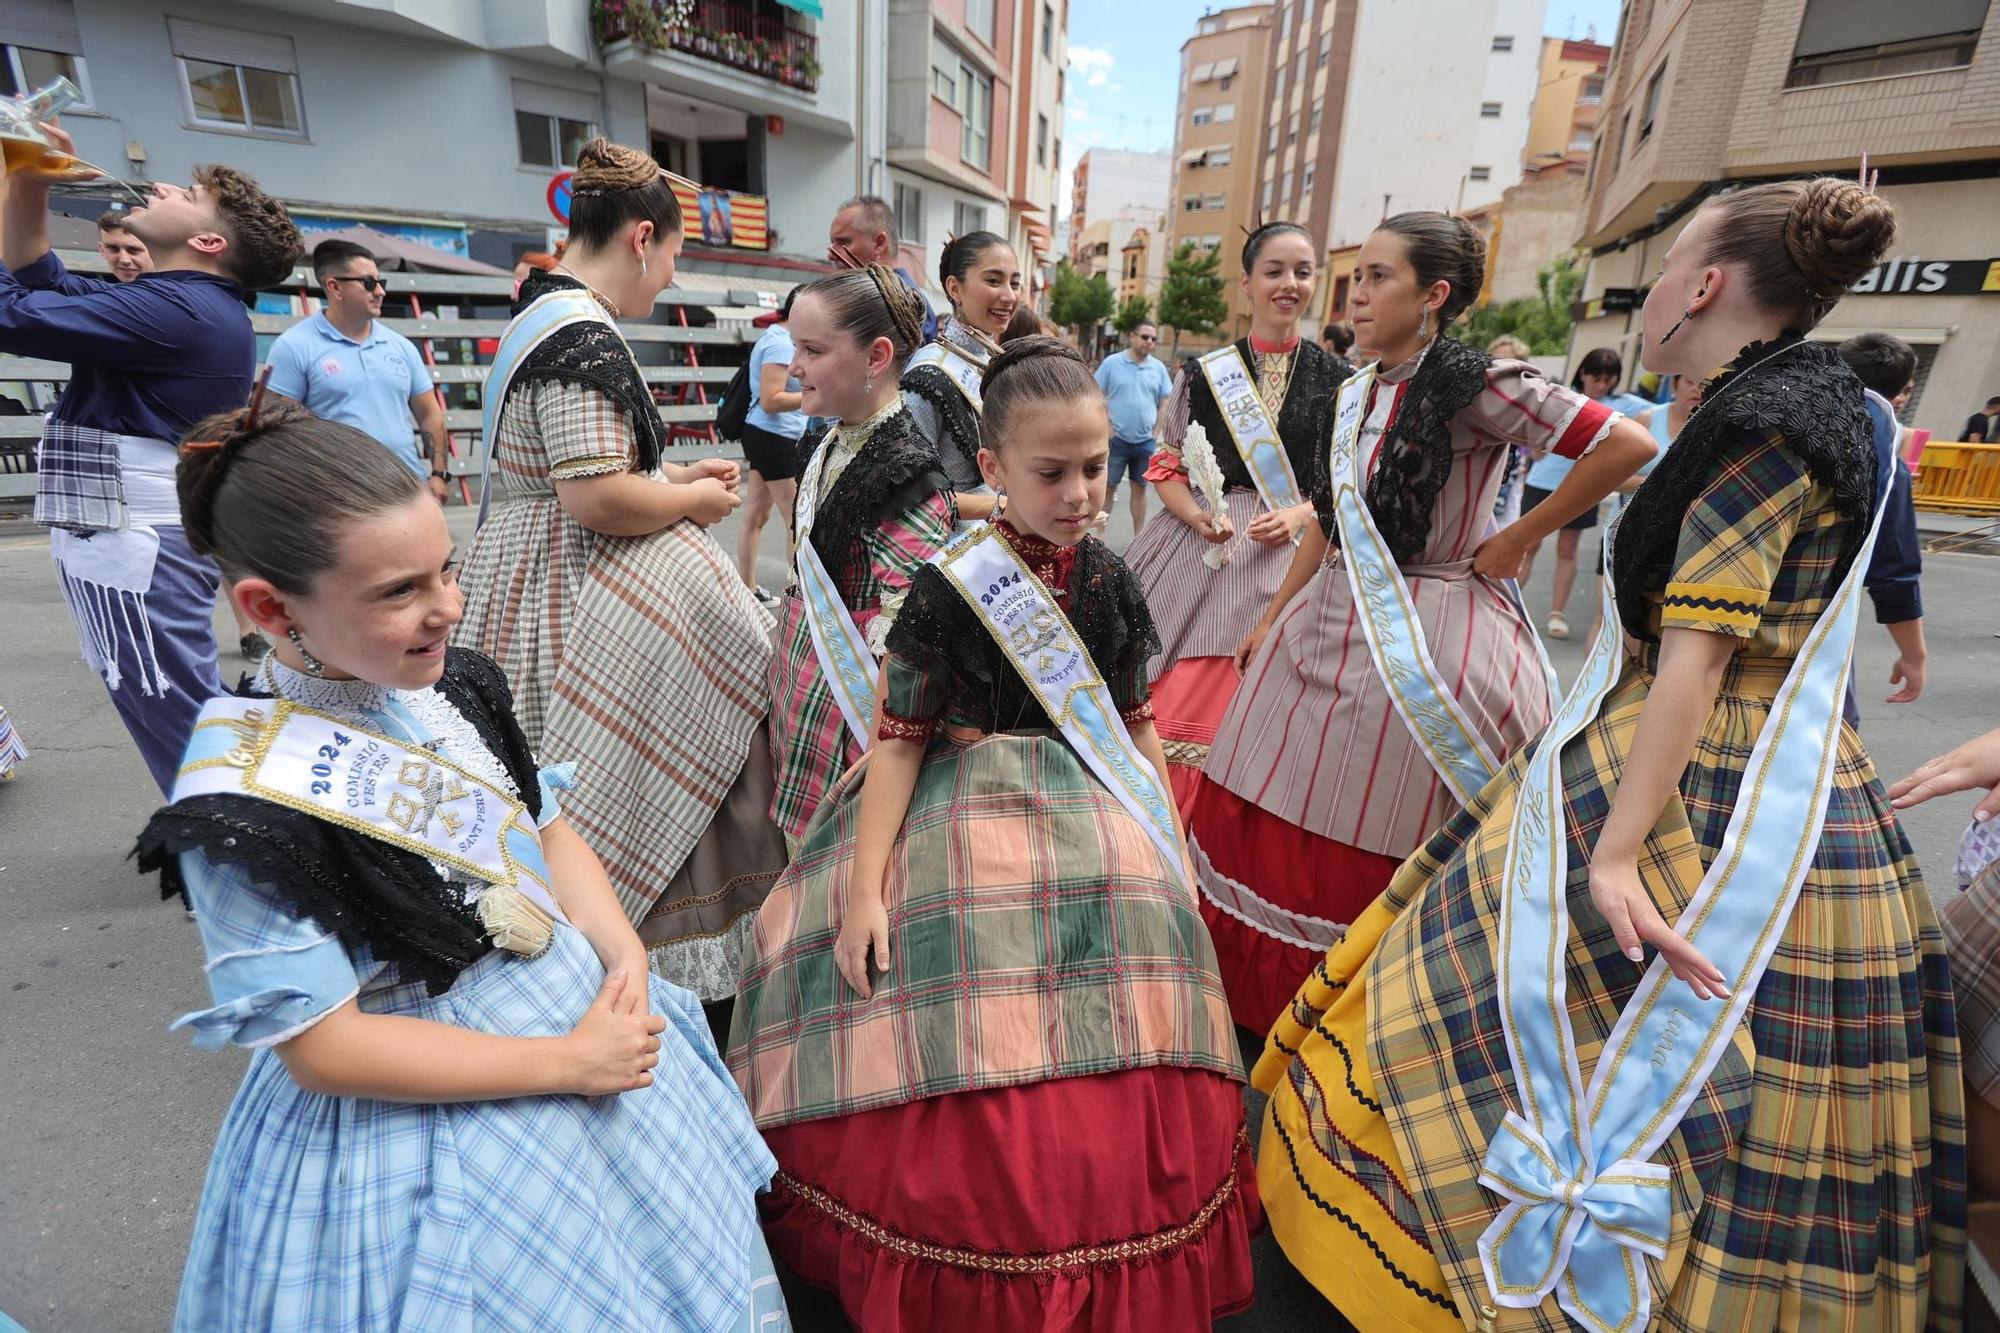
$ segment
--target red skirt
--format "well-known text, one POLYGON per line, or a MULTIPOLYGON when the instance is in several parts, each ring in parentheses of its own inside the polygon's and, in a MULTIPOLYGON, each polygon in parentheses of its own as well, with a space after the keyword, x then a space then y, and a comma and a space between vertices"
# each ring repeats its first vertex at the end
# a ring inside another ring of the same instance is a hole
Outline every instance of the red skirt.
POLYGON ((1055 1333, 1063 1331, 1194 1333, 1252 1303, 1251 1234, 1263 1225, 1238 1084, 1216 1073, 1173 1067, 1150 1067, 930 1098, 893 1107, 764 1130, 782 1167, 763 1208, 770 1246, 804 1281, 837 1292, 847 1316, 862 1333, 1055 1333))
MULTIPOLYGON (((1198 873, 1206 876, 1211 868, 1279 908, 1339 924, 1341 934, 1386 887, 1403 859, 1366 851, 1291 824, 1216 782, 1203 779, 1193 802, 1188 836, 1199 848, 1198 873)), ((1241 1026, 1265 1034, 1330 946, 1304 947, 1259 929, 1215 904, 1205 884, 1199 907, 1210 931, 1234 1021, 1241 1026)))
POLYGON ((1213 740, 1240 680, 1231 657, 1214 656, 1182 659, 1153 682, 1150 693, 1156 728, 1166 753, 1172 793, 1184 820, 1192 817, 1193 802, 1213 740))

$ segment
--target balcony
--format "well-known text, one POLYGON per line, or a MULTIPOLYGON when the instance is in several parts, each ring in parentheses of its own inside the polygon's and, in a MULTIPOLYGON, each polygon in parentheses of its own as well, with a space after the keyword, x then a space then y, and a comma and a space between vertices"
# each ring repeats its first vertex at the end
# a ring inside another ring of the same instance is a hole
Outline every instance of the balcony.
POLYGON ((821 69, 816 35, 792 27, 788 20, 759 13, 726 0, 593 0, 592 13, 595 35, 603 48, 628 39, 636 46, 655 51, 672 50, 809 94, 817 91, 821 69))

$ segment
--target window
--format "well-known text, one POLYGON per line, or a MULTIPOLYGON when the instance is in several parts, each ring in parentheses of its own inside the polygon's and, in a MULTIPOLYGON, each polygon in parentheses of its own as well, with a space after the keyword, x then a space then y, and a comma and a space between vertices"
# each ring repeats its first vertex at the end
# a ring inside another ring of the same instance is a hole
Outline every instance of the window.
POLYGON ((983 170, 988 167, 990 158, 990 126, 993 92, 991 79, 982 72, 974 69, 961 57, 956 77, 958 96, 957 106, 962 119, 961 156, 964 162, 983 170))
POLYGON ((1495 35, 1492 40, 1491 49, 1495 52, 1511 52, 1514 48, 1514 37, 1510 35, 1495 35))
POLYGON ((598 133, 594 123, 595 95, 517 79, 512 86, 520 164, 538 167, 574 167, 582 145, 598 133))
POLYGON ((184 90, 184 107, 193 126, 303 138, 305 132, 292 39, 172 18, 168 20, 169 34, 184 90))
POLYGON ((1286 3, 1281 10, 1280 29, 1277 40, 1281 47, 1291 36, 1294 15, 1291 3, 1286 3))
POLYGON ((1052 6, 1045 1, 1042 10, 1041 52, 1045 59, 1054 60, 1054 46, 1055 16, 1052 6))
POLYGON ((1225 92, 1230 90, 1234 79, 1230 77, 1223 77, 1218 82, 1218 89, 1225 92))
POLYGON ((1323 103, 1316 103, 1313 107, 1311 112, 1309 133, 1317 133, 1321 130, 1324 105, 1323 103))
POLYGON ((1467 180, 1481 182, 1491 180, 1491 167, 1483 165, 1470 166, 1467 180))
POLYGON ((1296 143, 1300 127, 1300 113, 1294 112, 1289 116, 1286 141, 1288 145, 1296 143))
POLYGON ((1301 193, 1309 196, 1314 185, 1316 166, 1309 163, 1304 167, 1301 179, 1301 193))
POLYGON ((986 210, 984 206, 955 201, 954 212, 953 235, 960 236, 986 229, 986 210))
POLYGON ((1226 194, 1219 192, 1215 192, 1204 195, 1203 204, 1205 211, 1225 211, 1227 204, 1226 194))
POLYGON ((1582 81, 1578 98, 1578 105, 1601 105, 1604 86, 1604 76, 1593 75, 1585 77, 1582 81))
POLYGON ((1275 195, 1275 180, 1267 176, 1264 183, 1261 205, 1267 211, 1272 207, 1275 195))
POLYGON ((1219 248, 1222 238, 1220 234, 1205 234, 1199 238, 1198 244, 1202 249, 1211 251, 1219 248))
POLYGON ((953 106, 957 105, 956 76, 957 62, 953 53, 941 50, 934 60, 932 75, 932 89, 934 96, 953 106))
POLYGON ((1500 118, 1502 114, 1502 103, 1489 101, 1481 103, 1480 114, 1481 118, 1500 118))
POLYGON ((1288 170, 1283 173, 1277 193, 1278 197, 1289 202, 1293 195, 1294 172, 1288 170))
POLYGON ((1213 117, 1213 106, 1199 106, 1193 108, 1191 114, 1191 125, 1197 127, 1206 126, 1212 123, 1213 117))
POLYGON ((994 0, 965 0, 965 24, 967 31, 992 46, 994 35, 994 0))
POLYGON ((1201 197, 1197 195, 1184 195, 1182 201, 1183 212, 1201 212, 1201 197))
POLYGON ((70 79, 81 95, 80 107, 88 109, 92 102, 74 11, 69 0, 38 0, 24 5, 18 0, 8 0, 6 20, 0 20, 0 95, 24 95, 60 77, 70 79))
POLYGON ((1306 75, 1308 52, 1302 49, 1297 56, 1294 67, 1292 82, 1295 89, 1303 88, 1306 75))
POLYGON ((1347 275, 1335 278, 1329 314, 1335 318, 1345 317, 1351 280, 1347 275))
POLYGON ((1648 82, 1644 100, 1638 139, 1640 143, 1649 138, 1653 130, 1656 114, 1658 110, 1666 66, 1663 64, 1648 82))
POLYGON ((1929 0, 1922 4, 1897 5, 1839 0, 1808 0, 1785 86, 1799 87, 1960 67, 1970 64, 1989 6, 1986 0, 1929 0))
POLYGON ((1568 152, 1590 152, 1593 147, 1593 139, 1590 131, 1586 129, 1577 129, 1568 145, 1568 152))
POLYGON ((1269 127, 1267 137, 1267 152, 1275 151, 1282 128, 1274 121, 1269 127))
POLYGON ((917 187, 897 182, 893 184, 892 201, 898 236, 903 241, 919 244, 924 242, 924 214, 922 191, 917 187))
POLYGON ((1271 95, 1271 99, 1274 106, 1282 103, 1284 92, 1286 70, 1280 65, 1273 78, 1273 85, 1271 95))
POLYGON ((1232 150, 1230 146, 1225 145, 1206 151, 1200 164, 1207 167, 1221 167, 1230 165, 1232 158, 1232 150))
POLYGON ((1046 115, 1037 114, 1037 157, 1038 165, 1046 167, 1048 163, 1049 123, 1046 115))
POLYGON ((1215 107, 1214 121, 1219 124, 1231 122, 1235 119, 1236 113, 1235 103, 1223 103, 1215 107))
POLYGON ((1331 31, 1322 34, 1318 47, 1317 66, 1323 68, 1329 63, 1332 37, 1331 31))

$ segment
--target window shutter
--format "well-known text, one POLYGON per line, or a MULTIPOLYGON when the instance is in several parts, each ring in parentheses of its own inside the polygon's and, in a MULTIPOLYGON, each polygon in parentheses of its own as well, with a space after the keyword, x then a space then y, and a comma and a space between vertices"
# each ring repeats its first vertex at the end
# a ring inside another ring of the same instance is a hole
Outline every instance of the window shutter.
POLYGON ((290 37, 269 35, 170 17, 168 23, 173 53, 178 57, 293 74, 297 73, 294 45, 290 37))
POLYGON ((593 124, 599 119, 599 104, 596 95, 523 80, 514 80, 512 84, 515 110, 593 124))
POLYGON ((72 55, 82 55, 82 48, 71 0, 7 0, 0 22, 0 43, 22 46, 72 55))

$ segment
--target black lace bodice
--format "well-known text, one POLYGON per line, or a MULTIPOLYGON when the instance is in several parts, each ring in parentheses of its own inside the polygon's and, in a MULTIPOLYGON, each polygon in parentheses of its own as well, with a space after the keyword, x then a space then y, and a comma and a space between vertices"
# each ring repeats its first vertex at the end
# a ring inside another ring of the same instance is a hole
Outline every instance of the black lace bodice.
POLYGON ((1831 488, 1838 511, 1855 522, 1853 536, 1830 580, 1841 579, 1866 533, 1875 502, 1876 458, 1863 387, 1831 344, 1803 343, 1803 334, 1789 330, 1773 341, 1751 344, 1703 390, 1702 403, 1628 503, 1614 541, 1612 577, 1621 621, 1634 636, 1652 638, 1648 625, 1649 595, 1663 591, 1671 577, 1686 517, 1706 489, 1740 451, 1776 436, 1803 461, 1810 476, 1831 488))
MULTIPOLYGON (((1334 397, 1343 379, 1335 359, 1316 343, 1301 338, 1282 407, 1275 423, 1295 476, 1302 487, 1308 487, 1330 444, 1334 397)), ((1251 489, 1254 483, 1233 442, 1234 438, 1199 364, 1187 364, 1189 416, 1205 428, 1227 489, 1251 489)), ((1255 378, 1255 363, 1248 338, 1238 340, 1234 345, 1255 378)))
MULTIPOLYGON (((659 466, 666 437, 663 423, 630 349, 614 327, 593 320, 578 322, 559 329, 543 339, 516 370, 506 389, 509 398, 525 384, 550 381, 581 384, 605 394, 632 417, 636 444, 635 470, 648 473, 659 466)), ((583 284, 563 274, 535 271, 524 280, 514 310, 517 315, 526 305, 549 291, 564 288, 586 290, 583 284)))
MULTIPOLYGON (((212 862, 237 864, 273 890, 295 912, 334 932, 351 954, 364 948, 378 961, 395 967, 402 982, 422 982, 432 996, 442 993, 492 946, 460 887, 441 877, 429 859, 300 811, 249 795, 220 793, 187 798, 158 810, 143 830, 133 853, 143 874, 159 871, 162 897, 188 899, 178 854, 200 848, 212 862)), ((472 650, 452 646, 438 688, 501 760, 532 816, 540 816, 540 790, 534 758, 512 712, 511 694, 502 671, 489 659, 472 650)))
MULTIPOLYGON (((935 450, 921 437, 907 410, 898 410, 878 425, 830 490, 822 494, 812 523, 811 540, 825 568, 845 593, 856 586, 868 560, 862 543, 865 531, 953 487, 935 450)), ((799 444, 802 476, 831 431, 826 425, 808 431, 799 444)))
MULTIPOLYGON (((978 616, 939 569, 928 564, 919 570, 886 644, 890 655, 931 680, 924 699, 941 710, 932 714, 991 732, 1048 728, 1052 722, 978 616)), ((1147 699, 1146 662, 1161 646, 1138 579, 1109 547, 1093 536, 1076 545, 1060 563, 1038 551, 1033 542, 1018 544, 1031 568, 1050 585, 1122 711, 1129 712, 1147 699)))
MULTIPOLYGON (((1367 490, 1367 505, 1393 557, 1400 562, 1413 561, 1427 546, 1436 503, 1453 466, 1451 421, 1484 391, 1493 358, 1450 337, 1439 336, 1425 354, 1379 448, 1379 456, 1367 490)), ((1329 542, 1338 544, 1329 450, 1322 450, 1313 470, 1313 500, 1320 525, 1329 542)), ((1378 392, 1390 392, 1393 386, 1381 385, 1378 392)))
POLYGON ((969 490, 985 484, 976 459, 980 448, 980 416, 942 367, 925 364, 912 367, 905 372, 900 381, 901 391, 926 403, 937 424, 935 447, 950 483, 955 489, 969 490))

